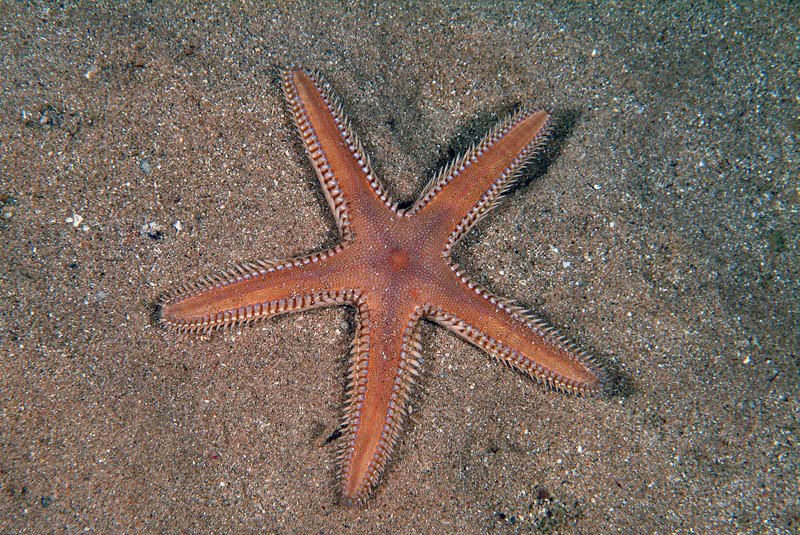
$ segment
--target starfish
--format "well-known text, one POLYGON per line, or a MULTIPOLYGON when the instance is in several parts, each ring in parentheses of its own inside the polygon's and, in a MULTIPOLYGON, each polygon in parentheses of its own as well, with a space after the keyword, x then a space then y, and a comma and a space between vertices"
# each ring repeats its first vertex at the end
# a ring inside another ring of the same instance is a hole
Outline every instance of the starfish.
POLYGON ((409 393, 420 372, 420 326, 423 319, 440 325, 517 370, 560 391, 578 394, 596 393, 602 386, 605 373, 594 359, 546 323, 509 299, 496 296, 476 284, 450 258, 454 246, 515 184, 524 166, 542 152, 552 129, 551 113, 544 109, 524 108, 501 121, 478 143, 437 173, 411 207, 399 209, 371 168, 370 161, 335 95, 319 74, 292 67, 282 73, 286 102, 334 217, 340 238, 333 248, 294 258, 248 262, 164 294, 158 302, 160 323, 179 332, 205 332, 287 313, 347 304, 356 310, 356 325, 347 374, 346 404, 341 427, 342 442, 338 457, 340 496, 347 503, 363 503, 371 494, 384 471, 409 410, 409 393))

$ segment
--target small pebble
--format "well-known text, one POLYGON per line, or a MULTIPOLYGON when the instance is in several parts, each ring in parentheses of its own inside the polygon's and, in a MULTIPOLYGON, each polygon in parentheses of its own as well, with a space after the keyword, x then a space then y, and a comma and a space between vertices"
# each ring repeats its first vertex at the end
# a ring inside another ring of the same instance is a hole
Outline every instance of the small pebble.
POLYGON ((88 69, 84 75, 87 80, 90 80, 94 75, 98 73, 100 69, 99 68, 96 64, 92 64, 88 69))
POLYGON ((156 222, 151 222, 142 226, 141 229, 142 233, 147 234, 150 238, 154 240, 158 240, 163 237, 163 233, 164 227, 160 224, 156 222))

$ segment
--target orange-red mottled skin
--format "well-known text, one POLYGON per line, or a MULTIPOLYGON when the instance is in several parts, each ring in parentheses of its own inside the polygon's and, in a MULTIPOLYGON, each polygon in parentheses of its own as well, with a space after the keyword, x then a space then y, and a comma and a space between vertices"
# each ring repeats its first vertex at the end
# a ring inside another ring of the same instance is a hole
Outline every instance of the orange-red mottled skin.
POLYGON ((471 281, 449 258, 453 245, 486 213, 513 184, 523 166, 541 150, 549 134, 552 119, 546 110, 525 109, 500 122, 481 142, 434 177, 415 205, 401 211, 382 187, 338 102, 320 76, 295 67, 284 72, 285 96, 308 155, 337 222, 341 240, 334 248, 298 258, 249 262, 164 295, 160 301, 160 322, 181 332, 200 332, 291 312, 332 305, 351 305, 356 309, 357 329, 351 353, 340 462, 341 495, 346 502, 363 502, 375 487, 393 450, 408 409, 409 390, 419 372, 419 325, 423 318, 443 326, 502 361, 540 381, 567 392, 592 393, 600 388, 602 373, 594 360, 543 322, 509 300, 495 296, 471 281))

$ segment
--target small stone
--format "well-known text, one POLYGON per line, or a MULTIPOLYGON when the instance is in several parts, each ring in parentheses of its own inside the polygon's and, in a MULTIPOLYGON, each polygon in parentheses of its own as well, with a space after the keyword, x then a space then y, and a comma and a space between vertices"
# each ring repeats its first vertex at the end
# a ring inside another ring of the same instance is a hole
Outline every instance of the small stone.
POLYGON ((163 226, 156 222, 151 222, 142 226, 141 229, 142 233, 147 234, 150 238, 154 240, 160 240, 163 236, 163 226))
POLYGON ((76 229, 80 226, 83 221, 83 217, 81 215, 73 213, 72 216, 67 217, 65 221, 65 222, 70 224, 76 229))
POLYGON ((100 71, 99 66, 95 63, 90 66, 87 70, 84 76, 87 80, 89 80, 100 71))

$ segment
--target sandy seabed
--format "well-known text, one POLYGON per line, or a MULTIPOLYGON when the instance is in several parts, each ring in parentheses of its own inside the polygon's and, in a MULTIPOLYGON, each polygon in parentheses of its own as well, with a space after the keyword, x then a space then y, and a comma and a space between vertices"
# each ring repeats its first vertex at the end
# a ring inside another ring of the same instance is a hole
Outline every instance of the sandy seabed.
POLYGON ((241 1, 200 8, 139 1, 109 10, 78 3, 5 3, 0 9, 0 445, 0 534, 79 533, 797 533, 800 529, 800 417, 799 111, 798 88, 800 10, 794 2, 742 2, 717 9, 702 3, 605 3, 452 2, 445 5, 370 3, 358 8, 319 0, 285 7, 241 1), (555 106, 562 123, 549 161, 461 243, 454 257, 481 284, 538 312, 619 370, 621 381, 610 395, 592 399, 561 396, 490 360, 487 355, 432 324, 423 330, 423 375, 400 446, 375 496, 363 508, 336 505, 334 459, 353 315, 346 307, 286 316, 202 338, 169 333, 152 321, 155 298, 169 288, 246 260, 297 255, 335 244, 334 222, 283 107, 278 68, 291 63, 320 70, 339 95, 386 186, 397 199, 412 201, 437 169, 480 137, 504 113, 528 101, 555 106))

